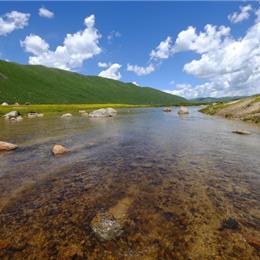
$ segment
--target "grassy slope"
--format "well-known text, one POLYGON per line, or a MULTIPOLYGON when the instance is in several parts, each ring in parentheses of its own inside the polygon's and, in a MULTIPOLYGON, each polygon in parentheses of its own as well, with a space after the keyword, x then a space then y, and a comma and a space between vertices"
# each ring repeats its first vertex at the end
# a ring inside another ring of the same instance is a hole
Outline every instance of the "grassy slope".
POLYGON ((257 123, 260 123, 260 95, 255 95, 255 96, 244 98, 235 102, 220 102, 215 104, 211 104, 200 110, 202 112, 211 115, 218 115, 223 116, 227 118, 235 118, 240 119, 244 121, 249 121, 257 123))
POLYGON ((84 76, 79 74, 61 70, 39 66, 22 65, 8 62, 0 61, 0 103, 4 102, 13 103, 17 102, 22 103, 29 102, 33 104, 95 104, 110 103, 154 105, 177 105, 187 101, 180 97, 167 94, 163 92, 147 87, 139 87, 132 84, 94 76, 84 76))

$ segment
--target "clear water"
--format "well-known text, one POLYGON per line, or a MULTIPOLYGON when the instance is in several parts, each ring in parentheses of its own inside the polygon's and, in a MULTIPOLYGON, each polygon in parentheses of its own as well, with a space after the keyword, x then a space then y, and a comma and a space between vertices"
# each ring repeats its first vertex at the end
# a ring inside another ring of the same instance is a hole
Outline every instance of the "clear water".
POLYGON ((163 113, 159 107, 155 109, 141 109, 121 110, 118 116, 113 118, 86 118, 76 115, 69 119, 62 119, 58 116, 30 119, 25 119, 21 122, 10 122, 0 119, 0 140, 18 144, 19 148, 15 151, 0 154, 0 259, 66 259, 67 256, 86 259, 259 259, 260 225, 260 126, 205 115, 197 112, 197 108, 190 108, 189 116, 177 116, 176 109, 169 113, 163 113), (111 212, 119 219, 123 229, 122 235, 109 241, 100 241, 91 228, 91 221, 100 212, 111 212), (56 142, 72 149, 70 153, 57 157, 52 156, 51 148, 56 142), (220 230, 222 220, 230 217, 238 221, 239 230, 220 230), (249 130, 253 134, 246 136, 235 135, 232 131, 240 128, 249 130))

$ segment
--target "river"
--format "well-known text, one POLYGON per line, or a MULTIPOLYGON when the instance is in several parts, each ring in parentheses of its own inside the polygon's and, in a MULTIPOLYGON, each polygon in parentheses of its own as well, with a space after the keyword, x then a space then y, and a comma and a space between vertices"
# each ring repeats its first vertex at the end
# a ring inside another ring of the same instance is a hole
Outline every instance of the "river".
POLYGON ((142 109, 121 109, 115 118, 87 118, 76 115, 69 119, 63 119, 56 115, 41 118, 25 119, 20 122, 8 122, 0 118, 0 140, 15 143, 20 146, 17 150, 0 154, 0 259, 66 259, 70 257, 77 259, 258 259, 260 238, 260 127, 256 125, 205 115, 192 108, 188 116, 179 116, 175 107, 172 112, 166 113, 159 108, 146 108, 142 109), (91 222, 99 212, 112 212, 121 217, 122 233, 110 241, 101 241, 91 227, 91 222), (56 157, 51 154, 51 148, 56 142, 73 150, 69 153, 56 157), (238 222, 239 226, 233 229, 223 228, 223 221, 230 218, 238 222), (240 128, 249 130, 252 135, 242 136, 231 132, 240 128))

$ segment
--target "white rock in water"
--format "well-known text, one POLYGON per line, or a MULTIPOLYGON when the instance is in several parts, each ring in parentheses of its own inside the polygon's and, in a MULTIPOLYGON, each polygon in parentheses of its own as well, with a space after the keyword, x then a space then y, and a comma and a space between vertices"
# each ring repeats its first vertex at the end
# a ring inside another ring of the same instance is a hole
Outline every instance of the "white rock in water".
POLYGON ((178 112, 178 114, 189 114, 188 108, 183 106, 181 106, 178 112))
POLYGON ((65 153, 69 151, 70 150, 61 145, 57 144, 55 144, 52 149, 52 153, 55 155, 60 155, 65 153))
POLYGON ((111 108, 105 108, 107 109, 101 108, 103 109, 99 109, 94 111, 89 114, 89 117, 112 117, 116 115, 117 113, 117 111, 115 109, 111 108))
POLYGON ((8 113, 3 116, 8 119, 15 117, 18 117, 19 115, 20 114, 16 111, 12 111, 8 113))
POLYGON ((117 111, 115 109, 111 108, 108 108, 106 109, 109 114, 113 115, 117 114, 117 111))
POLYGON ((16 149, 18 146, 14 144, 6 142, 4 142, 0 141, 0 151, 8 151, 16 149))
POLYGON ((79 110, 79 113, 82 114, 82 113, 86 113, 86 110, 79 110))
POLYGON ((64 114, 60 117, 63 118, 68 118, 72 117, 72 114, 71 113, 68 113, 64 114))
POLYGON ((8 103, 6 102, 4 102, 0 105, 4 106, 8 106, 8 103))
POLYGON ((16 116, 16 121, 20 121, 24 119, 23 118, 22 116, 18 116, 17 118, 16 116))
POLYGON ((240 129, 239 130, 235 130, 231 132, 234 133, 244 135, 250 135, 251 133, 249 131, 240 129))
POLYGON ((28 113, 27 117, 28 115, 28 118, 30 118, 43 117, 44 115, 40 113, 35 112, 32 112, 28 113))
POLYGON ((95 216, 92 220, 90 225, 95 234, 100 240, 104 241, 108 241, 112 240, 121 235, 123 231, 122 227, 118 221, 109 213, 107 212, 103 212, 105 213, 100 213, 95 216))
POLYGON ((162 109, 164 110, 162 111, 167 112, 171 112, 173 110, 170 108, 166 108, 168 107, 162 109))
POLYGON ((81 112, 81 116, 88 117, 90 115, 86 112, 82 113, 81 112))

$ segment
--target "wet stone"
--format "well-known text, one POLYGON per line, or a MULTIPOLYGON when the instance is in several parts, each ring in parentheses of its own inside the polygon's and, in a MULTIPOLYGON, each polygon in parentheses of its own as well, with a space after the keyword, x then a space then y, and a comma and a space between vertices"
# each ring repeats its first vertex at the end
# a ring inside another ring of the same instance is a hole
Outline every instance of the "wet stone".
POLYGON ((230 218, 223 220, 223 221, 220 228, 222 230, 226 229, 230 229, 235 230, 239 228, 239 224, 236 220, 232 218, 230 218))
POLYGON ((92 220, 91 223, 91 227, 96 236, 102 241, 109 241, 114 239, 118 237, 122 234, 123 230, 120 224, 112 215, 112 214, 106 212, 104 213, 100 213, 95 216, 92 220))

